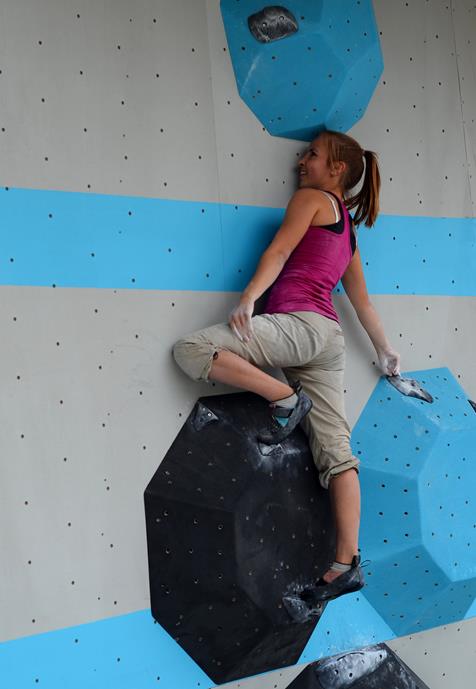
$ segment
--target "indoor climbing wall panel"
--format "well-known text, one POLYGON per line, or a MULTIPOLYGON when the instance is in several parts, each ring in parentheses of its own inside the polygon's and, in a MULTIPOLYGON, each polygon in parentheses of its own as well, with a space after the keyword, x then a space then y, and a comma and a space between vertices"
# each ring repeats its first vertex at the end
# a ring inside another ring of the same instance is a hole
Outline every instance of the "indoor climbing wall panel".
MULTIPOLYGON (((270 135, 239 95, 219 0, 139 0, 135 3, 44 0, 9 0, 1 7, 0 97, 4 105, 0 117, 0 291, 2 406, 0 520, 10 527, 2 530, 0 572, 0 675, 9 686, 92 687, 160 686, 165 689, 212 686, 213 682, 151 617, 143 492, 199 397, 225 389, 191 382, 172 364, 171 345, 186 332, 225 319, 278 223, 295 184, 295 165, 305 142, 270 135)), ((475 237, 474 8, 470 0, 374 1, 373 8, 385 68, 363 116, 351 131, 365 147, 379 152, 382 175, 381 217, 374 231, 360 230, 359 242, 372 301, 380 312, 390 340, 401 353, 403 371, 448 367, 469 398, 476 398, 474 358, 475 237)), ((323 656, 392 638, 396 634, 362 595, 328 606, 299 661, 307 664, 323 656)), ((378 377, 374 354, 344 295, 334 296, 347 341, 346 401, 349 420, 354 425, 375 389, 378 377)), ((434 689, 447 687, 456 670, 445 672, 444 659, 430 650, 445 636, 437 630, 418 635, 419 645, 403 642, 406 654, 439 667, 432 684, 419 667, 418 674, 434 689)), ((452 637, 469 646, 470 619, 452 637)), ((285 679, 272 680, 281 689, 285 679)))

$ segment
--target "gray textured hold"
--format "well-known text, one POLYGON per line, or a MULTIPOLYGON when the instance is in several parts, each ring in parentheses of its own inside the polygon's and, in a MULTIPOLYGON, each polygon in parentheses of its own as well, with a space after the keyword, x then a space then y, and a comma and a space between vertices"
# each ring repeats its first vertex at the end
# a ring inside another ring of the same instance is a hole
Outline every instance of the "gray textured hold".
POLYGON ((429 403, 433 403, 433 397, 425 390, 424 390, 416 379, 404 378, 399 375, 394 376, 386 376, 388 382, 394 386, 401 393, 406 396, 414 397, 429 403))
POLYGON ((315 673, 323 689, 344 689, 350 687, 359 680, 373 673, 381 664, 387 660, 388 653, 383 649, 378 650, 368 650, 357 652, 348 653, 338 658, 332 658, 320 662, 315 669, 315 673))
POLYGON ((210 423, 215 422, 219 420, 217 416, 209 409, 204 405, 198 401, 192 421, 193 426, 196 431, 200 431, 206 426, 210 423))
POLYGON ((262 43, 268 43, 288 37, 298 31, 298 25, 297 21, 292 13, 284 7, 280 6, 267 6, 260 11, 248 17, 248 24, 250 31, 256 40, 262 43))
POLYGON ((283 454, 283 447, 279 444, 272 445, 268 445, 259 442, 258 445, 260 453, 264 456, 279 455, 283 454))

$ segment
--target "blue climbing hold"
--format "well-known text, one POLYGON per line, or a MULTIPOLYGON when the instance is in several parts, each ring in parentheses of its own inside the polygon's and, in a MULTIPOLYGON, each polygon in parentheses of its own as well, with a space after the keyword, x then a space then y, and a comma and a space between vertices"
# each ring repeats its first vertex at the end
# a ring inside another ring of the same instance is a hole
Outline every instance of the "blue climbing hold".
POLYGON ((476 561, 474 555, 476 544, 476 515, 473 489, 476 479, 476 417, 464 391, 447 368, 417 371, 412 374, 434 398, 432 404, 414 397, 405 397, 383 378, 378 383, 353 431, 353 450, 361 460, 361 478, 363 498, 361 545, 363 556, 372 560, 366 575, 367 586, 362 593, 397 636, 403 635, 464 619, 476 598, 476 561))
POLYGON ((307 141, 324 128, 346 132, 363 116, 383 70, 383 62, 378 33, 371 0, 316 0, 311 3, 306 0, 288 0, 285 6, 268 6, 255 0, 221 0, 221 11, 239 94, 270 134, 307 141))

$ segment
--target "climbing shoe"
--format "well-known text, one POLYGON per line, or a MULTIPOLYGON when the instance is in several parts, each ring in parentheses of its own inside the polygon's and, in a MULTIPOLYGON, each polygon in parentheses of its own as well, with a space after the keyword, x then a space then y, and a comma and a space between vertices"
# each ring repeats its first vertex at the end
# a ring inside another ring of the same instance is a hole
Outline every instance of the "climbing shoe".
POLYGON ((294 407, 288 408, 280 406, 276 403, 270 403, 272 414, 269 428, 264 430, 259 433, 257 438, 259 442, 269 445, 277 444, 281 442, 292 433, 292 432, 310 410, 312 406, 312 400, 305 394, 299 381, 297 381, 291 385, 297 397, 297 401, 294 407))
POLYGON ((354 556, 349 570, 344 572, 329 583, 321 578, 317 581, 314 586, 306 588, 299 594, 300 599, 304 602, 311 608, 319 605, 324 602, 331 600, 343 595, 357 591, 363 588, 364 584, 364 577, 360 563, 361 559, 359 555, 354 556))

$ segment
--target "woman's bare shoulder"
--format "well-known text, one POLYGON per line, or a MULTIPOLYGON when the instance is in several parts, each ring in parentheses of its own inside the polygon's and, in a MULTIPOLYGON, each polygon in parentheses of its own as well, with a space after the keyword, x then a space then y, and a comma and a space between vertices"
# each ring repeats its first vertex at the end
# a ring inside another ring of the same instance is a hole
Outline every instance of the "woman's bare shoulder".
POLYGON ((328 198, 327 193, 319 189, 311 187, 304 187, 296 190, 291 197, 290 202, 294 199, 299 199, 302 203, 310 199, 314 199, 317 201, 322 200, 328 198))

